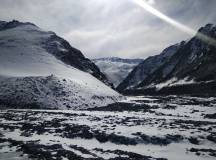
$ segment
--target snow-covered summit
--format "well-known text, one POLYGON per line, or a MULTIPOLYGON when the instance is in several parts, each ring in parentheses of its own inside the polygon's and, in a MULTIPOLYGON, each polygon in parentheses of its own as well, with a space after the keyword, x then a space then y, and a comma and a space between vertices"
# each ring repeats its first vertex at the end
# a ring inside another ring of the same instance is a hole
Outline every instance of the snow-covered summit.
POLYGON ((105 76, 100 71, 93 62, 83 56, 80 51, 70 46, 70 44, 52 32, 47 32, 30 23, 13 22, 9 22, 3 25, 6 26, 11 26, 0 30, 0 100, 1 104, 8 104, 9 101, 14 105, 20 105, 24 106, 33 104, 40 104, 40 106, 51 108, 59 108, 61 109, 66 107, 74 109, 75 108, 82 108, 100 106, 115 102, 120 96, 119 94, 103 83, 99 80, 105 80, 105 76), (55 88, 58 88, 57 94, 55 88), (54 78, 50 78, 50 74, 54 78), (26 102, 21 100, 26 99, 26 102))

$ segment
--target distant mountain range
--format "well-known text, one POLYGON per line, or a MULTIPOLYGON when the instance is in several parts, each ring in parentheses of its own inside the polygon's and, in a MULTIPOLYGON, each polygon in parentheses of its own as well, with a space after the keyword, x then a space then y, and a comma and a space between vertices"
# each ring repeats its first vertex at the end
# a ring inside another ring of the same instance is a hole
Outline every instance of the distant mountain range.
MULTIPOLYGON (((145 60, 134 69, 117 88, 120 92, 130 94, 197 94, 195 95, 204 94, 216 94, 216 46, 211 43, 201 40, 197 35, 190 40, 186 42, 182 42, 167 48, 160 54, 156 56, 150 57, 145 60)), ((216 39, 216 26, 212 24, 208 24, 204 27, 200 28, 198 32, 211 38, 216 39)))
POLYGON ((184 41, 166 48, 158 55, 150 57, 144 60, 140 59, 122 59, 117 57, 103 58, 89 60, 77 49, 73 47, 65 40, 54 33, 45 31, 31 23, 25 23, 17 21, 6 22, 0 20, 0 107, 50 109, 82 109, 103 106, 119 101, 123 96, 110 88, 114 85, 118 91, 124 94, 138 95, 153 94, 162 94, 166 95, 171 94, 208 95, 216 95, 216 46, 209 42, 203 41, 198 35, 202 34, 216 40, 216 26, 212 24, 207 24, 206 26, 199 29, 198 34, 188 41, 184 41))
POLYGON ((134 68, 136 66, 144 60, 142 59, 124 59, 116 57, 107 57, 109 58, 104 58, 94 59, 92 60, 100 69, 106 76, 110 82, 114 84, 115 87, 117 87, 127 76, 134 68))
POLYGON ((53 32, 49 32, 45 31, 31 23, 24 23, 17 21, 5 22, 0 20, 0 105, 11 106, 15 108, 37 108, 80 109, 92 107, 103 106, 116 101, 121 95, 110 88, 111 84, 106 77, 92 61, 88 59, 78 50, 74 48, 66 41, 58 36, 53 32))

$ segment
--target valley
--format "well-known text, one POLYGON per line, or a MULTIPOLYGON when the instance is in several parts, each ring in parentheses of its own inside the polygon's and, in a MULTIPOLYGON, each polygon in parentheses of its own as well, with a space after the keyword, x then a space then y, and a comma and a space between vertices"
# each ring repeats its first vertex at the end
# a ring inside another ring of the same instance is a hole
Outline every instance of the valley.
POLYGON ((207 24, 199 29, 196 35, 189 40, 169 46, 157 55, 153 55, 144 59, 125 59, 117 57, 110 57, 89 59, 78 49, 72 47, 70 43, 53 32, 44 30, 32 23, 14 20, 9 22, 0 21, 0 160, 7 160, 214 160, 216 155, 216 66, 215 45, 208 41, 216 38, 216 26, 212 24, 207 24), (207 36, 207 40, 202 38, 207 36))

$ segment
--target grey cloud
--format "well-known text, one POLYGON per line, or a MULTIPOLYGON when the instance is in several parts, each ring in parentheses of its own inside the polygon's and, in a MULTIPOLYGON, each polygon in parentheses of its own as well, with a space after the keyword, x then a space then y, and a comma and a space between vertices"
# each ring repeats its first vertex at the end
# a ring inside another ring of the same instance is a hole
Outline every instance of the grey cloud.
MULTIPOLYGON (((52 30, 69 41, 71 45, 83 51, 86 56, 92 58, 96 57, 113 56, 135 58, 140 57, 145 58, 145 57, 157 54, 169 45, 174 44, 183 40, 191 37, 173 27, 147 12, 142 8, 133 3, 133 0, 66 0, 0 0, 1 4, 0 9, 0 20, 7 20, 17 19, 21 21, 29 21, 47 30, 52 30)), ((164 13, 186 25, 190 26, 196 30, 207 23, 215 23, 216 19, 215 8, 216 4, 215 0, 148 0, 156 8, 164 13)))

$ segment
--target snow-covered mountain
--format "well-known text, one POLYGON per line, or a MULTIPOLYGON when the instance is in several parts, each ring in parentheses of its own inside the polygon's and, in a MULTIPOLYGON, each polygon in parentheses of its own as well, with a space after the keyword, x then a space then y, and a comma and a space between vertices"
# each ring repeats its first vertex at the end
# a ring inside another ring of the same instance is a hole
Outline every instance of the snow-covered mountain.
MULTIPOLYGON (((83 71, 91 74, 98 79, 102 81, 106 84, 111 86, 112 84, 108 82, 107 78, 105 76, 93 62, 85 57, 84 56, 81 52, 81 51, 74 48, 65 40, 62 38, 58 36, 53 32, 46 32, 42 30, 38 27, 31 23, 24 23, 17 21, 13 20, 15 21, 8 22, 0 21, 0 31, 7 31, 7 30, 15 32, 13 30, 8 30, 11 29, 17 28, 17 31, 21 33, 20 31, 28 32, 30 34, 28 35, 26 33, 26 37, 22 34, 23 38, 29 38, 28 36, 35 35, 35 39, 33 40, 37 40, 38 45, 44 49, 49 53, 53 55, 58 59, 65 63, 83 71), (41 38, 39 37, 37 36, 41 36, 41 38)), ((31 39, 26 39, 27 41, 31 39)))
POLYGON ((93 59, 93 61, 100 69, 106 76, 110 82, 114 84, 115 87, 117 87, 127 76, 134 68, 136 66, 144 60, 140 59, 124 59, 116 57, 107 57, 109 58, 105 58, 93 59))
POLYGON ((107 80, 103 73, 102 74, 95 64, 88 59, 84 57, 80 51, 70 46, 69 43, 52 32, 43 31, 43 30, 31 23, 22 23, 17 21, 7 22, 1 22, 0 23, 0 104, 11 105, 14 107, 29 107, 36 106, 42 108, 57 108, 61 109, 72 108, 72 109, 79 108, 79 109, 106 105, 115 102, 120 96, 119 94, 110 88, 107 80))
MULTIPOLYGON (((180 45, 172 54, 172 56, 165 57, 165 62, 161 65, 158 66, 157 63, 153 63, 153 66, 157 66, 153 72, 146 72, 149 73, 146 77, 141 79, 140 83, 133 86, 127 85, 131 81, 133 81, 134 77, 125 80, 126 85, 121 85, 117 88, 122 91, 126 89, 131 90, 139 90, 139 92, 147 93, 151 93, 156 92, 163 94, 183 94, 181 93, 190 94, 211 94, 216 93, 216 89, 215 85, 216 79, 216 44, 212 46, 212 42, 208 41, 208 42, 204 41, 200 38, 200 34, 204 35, 212 39, 216 39, 216 26, 212 24, 208 24, 204 27, 200 28, 197 35, 187 42, 180 45)), ((142 69, 142 66, 138 66, 132 73, 137 70, 142 69)), ((142 77, 145 74, 141 73, 142 77)), ((153 67, 149 67, 152 69, 153 67)))

